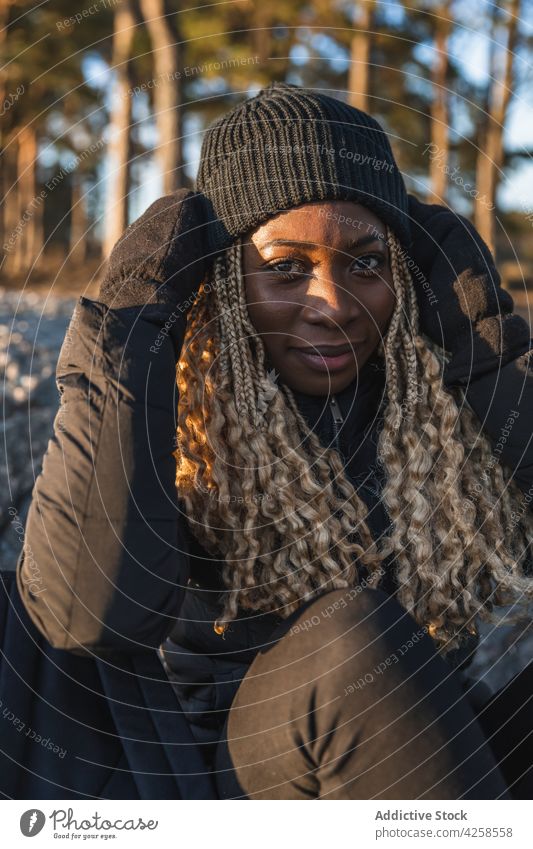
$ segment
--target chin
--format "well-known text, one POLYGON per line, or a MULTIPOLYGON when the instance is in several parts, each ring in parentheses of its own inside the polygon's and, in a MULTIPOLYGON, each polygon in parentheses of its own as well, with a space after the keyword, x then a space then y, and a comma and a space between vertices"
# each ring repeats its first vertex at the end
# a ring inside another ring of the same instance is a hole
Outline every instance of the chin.
POLYGON ((315 373, 298 376, 293 372, 285 379, 280 373, 280 377, 287 386, 295 391, 310 395, 321 395, 335 394, 342 391, 357 377, 357 370, 347 370, 347 374, 326 374, 322 375, 315 373))

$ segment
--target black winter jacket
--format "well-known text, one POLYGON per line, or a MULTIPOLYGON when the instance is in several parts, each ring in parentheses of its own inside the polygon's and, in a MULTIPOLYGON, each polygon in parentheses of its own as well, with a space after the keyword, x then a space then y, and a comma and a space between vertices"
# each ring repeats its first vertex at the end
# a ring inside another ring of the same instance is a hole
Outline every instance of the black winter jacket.
MULTIPOLYGON (((242 674, 279 619, 274 616, 244 616, 221 638, 213 629, 221 583, 217 565, 188 531, 174 483, 177 409, 174 348, 168 337, 161 343, 160 326, 143 316, 141 308, 111 310, 97 301, 79 297, 55 370, 61 401, 27 518, 25 548, 17 569, 17 586, 31 620, 53 648, 103 658, 115 651, 141 653, 158 651, 185 711, 199 738, 215 739, 242 674)), ((380 535, 389 523, 379 498, 380 474, 374 460, 385 376, 372 357, 363 368, 359 385, 352 384, 336 397, 345 423, 338 434, 331 405, 310 396, 296 395, 301 410, 325 444, 335 441, 345 461, 348 473, 369 505, 371 530, 380 535)), ((515 470, 515 479, 526 495, 528 510, 533 492, 533 377, 528 354, 475 381, 467 390, 467 399, 496 445, 512 409, 519 412, 497 456, 515 470)), ((381 587, 394 593, 392 574, 386 574, 381 587)), ((466 662, 464 653, 449 658, 452 665, 466 662)))

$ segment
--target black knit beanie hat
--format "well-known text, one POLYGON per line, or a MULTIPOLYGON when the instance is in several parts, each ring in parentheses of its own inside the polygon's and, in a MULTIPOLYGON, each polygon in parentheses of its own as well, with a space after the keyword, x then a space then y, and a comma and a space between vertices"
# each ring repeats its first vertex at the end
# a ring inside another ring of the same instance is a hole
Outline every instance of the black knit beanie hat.
POLYGON ((381 125, 369 115, 332 97, 283 82, 274 82, 212 123, 204 133, 195 188, 207 198, 212 223, 208 228, 208 250, 216 253, 227 247, 239 236, 280 212, 307 202, 326 200, 353 200, 372 210, 384 223, 389 225, 403 244, 410 243, 407 193, 403 179, 394 159, 389 141, 381 125))

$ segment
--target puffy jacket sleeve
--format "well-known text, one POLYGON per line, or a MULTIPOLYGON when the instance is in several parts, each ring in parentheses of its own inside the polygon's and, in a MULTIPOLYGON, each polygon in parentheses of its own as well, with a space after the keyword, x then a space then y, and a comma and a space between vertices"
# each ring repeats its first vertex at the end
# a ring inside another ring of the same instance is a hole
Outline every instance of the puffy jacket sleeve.
POLYGON ((530 350, 505 365, 471 381, 466 388, 465 395, 467 402, 476 414, 485 433, 489 436, 495 457, 511 469, 513 478, 526 497, 525 502, 533 508, 533 338, 530 350))
POLYGON ((17 567, 17 585, 30 618, 53 647, 85 654, 102 654, 116 650, 139 651, 157 648, 169 633, 182 602, 189 569, 184 519, 179 509, 175 480, 177 393, 175 374, 176 356, 173 343, 159 323, 149 318, 146 308, 110 309, 100 302, 79 297, 60 352, 55 376, 61 400, 54 422, 54 430, 43 459, 42 470, 35 483, 27 520, 24 546, 17 567))

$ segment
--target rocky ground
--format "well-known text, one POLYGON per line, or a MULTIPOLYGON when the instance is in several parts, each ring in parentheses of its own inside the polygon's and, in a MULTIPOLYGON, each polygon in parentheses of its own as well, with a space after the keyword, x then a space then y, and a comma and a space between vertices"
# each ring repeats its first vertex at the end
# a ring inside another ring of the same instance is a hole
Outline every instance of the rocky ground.
MULTIPOLYGON (((0 366, 2 402, 0 469, 0 561, 2 568, 14 569, 23 539, 23 531, 35 478, 39 473, 59 401, 58 391, 55 382, 55 367, 58 353, 77 298, 63 295, 50 295, 43 290, 23 291, 0 287, 0 366)), ((482 627, 482 639, 470 671, 471 677, 484 680, 494 692, 531 660, 533 653, 533 619, 519 625, 499 627, 482 627)))

